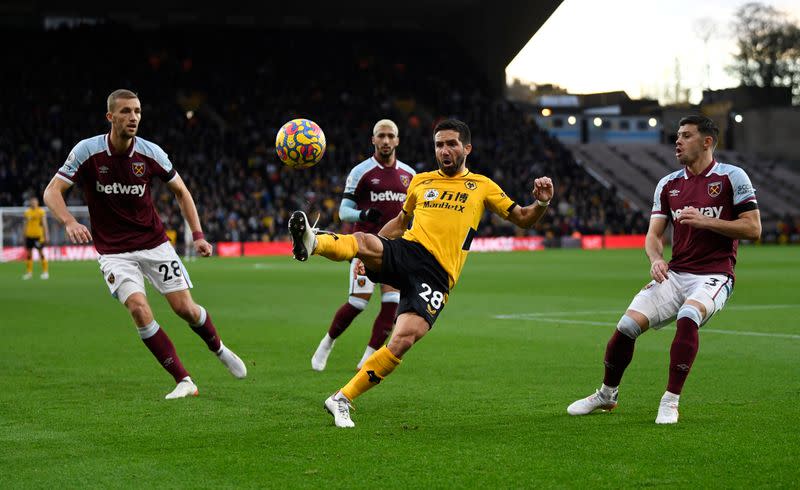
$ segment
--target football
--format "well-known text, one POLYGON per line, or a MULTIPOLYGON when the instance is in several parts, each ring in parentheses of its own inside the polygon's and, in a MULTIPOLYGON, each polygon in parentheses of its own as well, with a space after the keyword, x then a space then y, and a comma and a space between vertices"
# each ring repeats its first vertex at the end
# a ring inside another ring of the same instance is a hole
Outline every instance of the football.
POLYGON ((276 152, 281 161, 291 168, 302 169, 310 167, 318 163, 324 154, 326 147, 326 140, 322 129, 313 121, 306 119, 293 119, 283 125, 277 133, 276 142, 276 152))

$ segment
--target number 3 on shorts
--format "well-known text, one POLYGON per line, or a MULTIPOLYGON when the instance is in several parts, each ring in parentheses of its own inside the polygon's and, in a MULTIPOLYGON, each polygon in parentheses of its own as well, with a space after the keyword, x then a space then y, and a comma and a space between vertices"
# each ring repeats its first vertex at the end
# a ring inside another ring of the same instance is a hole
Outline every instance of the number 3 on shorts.
POLYGON ((176 277, 181 277, 181 270, 180 265, 178 261, 173 260, 169 264, 165 263, 158 264, 158 270, 163 276, 163 282, 166 282, 176 277))
POLYGON ((443 303, 445 297, 443 293, 439 291, 433 291, 431 287, 426 283, 422 283, 421 286, 424 290, 418 294, 426 303, 430 304, 432 308, 436 310, 440 309, 443 303))

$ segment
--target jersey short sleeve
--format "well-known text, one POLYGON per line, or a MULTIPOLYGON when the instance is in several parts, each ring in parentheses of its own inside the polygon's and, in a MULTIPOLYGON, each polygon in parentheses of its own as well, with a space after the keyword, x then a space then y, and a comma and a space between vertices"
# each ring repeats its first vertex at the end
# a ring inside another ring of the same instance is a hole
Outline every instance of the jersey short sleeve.
POLYGON ((662 178, 658 183, 654 191, 653 204, 651 212, 651 218, 664 218, 668 217, 667 210, 669 210, 669 205, 667 199, 667 193, 663 191, 667 183, 674 177, 673 173, 662 178))
POLYGON ((83 140, 76 144, 56 174, 62 179, 71 184, 75 183, 77 174, 82 164, 95 152, 100 151, 99 142, 95 141, 97 138, 87 140, 83 140))
POLYGON ((733 196, 734 214, 737 216, 743 212, 750 210, 755 209, 757 204, 755 189, 750 181, 749 177, 743 169, 737 167, 734 171, 729 174, 729 178, 732 186, 733 196))
POLYGON ((488 189, 485 198, 485 204, 488 209, 502 218, 506 219, 516 204, 512 199, 508 197, 498 184, 491 180, 488 180, 488 189))
POLYGON ((149 158, 155 161, 157 165, 153 170, 155 175, 165 182, 174 178, 177 173, 168 157, 166 153, 161 147, 156 144, 141 138, 136 139, 137 146, 136 151, 149 158))

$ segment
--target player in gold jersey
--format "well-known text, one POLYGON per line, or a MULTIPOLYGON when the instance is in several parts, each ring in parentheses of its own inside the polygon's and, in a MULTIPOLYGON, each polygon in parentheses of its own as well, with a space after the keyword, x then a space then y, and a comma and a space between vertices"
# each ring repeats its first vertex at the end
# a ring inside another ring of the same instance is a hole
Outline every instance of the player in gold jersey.
POLYGON ((42 273, 40 277, 45 280, 49 278, 48 266, 48 262, 43 253, 43 248, 48 239, 48 230, 46 214, 44 208, 40 207, 38 198, 32 197, 29 201, 29 207, 24 211, 25 225, 24 233, 25 237, 26 261, 26 273, 22 276, 26 281, 32 277, 33 267, 33 249, 37 248, 42 264, 42 273))
POLYGON ((530 228, 543 216, 555 189, 549 177, 536 178, 532 192, 536 202, 526 207, 519 206, 505 194, 497 184, 487 177, 473 173, 466 168, 466 159, 472 149, 470 130, 466 124, 453 118, 439 123, 434 130, 435 156, 439 167, 437 171, 418 174, 412 179, 402 211, 384 226, 377 235, 361 233, 342 235, 321 232, 309 225, 306 214, 295 210, 289 221, 295 260, 306 261, 310 253, 338 261, 360 258, 370 280, 394 286, 400 290, 401 296, 393 335, 388 344, 375 352, 349 382, 325 401, 324 406, 332 414, 336 427, 354 427, 349 414, 352 400, 380 382, 399 365, 404 354, 429 331, 447 301, 449 293, 458 280, 477 227, 486 208, 503 218, 523 228, 530 228))

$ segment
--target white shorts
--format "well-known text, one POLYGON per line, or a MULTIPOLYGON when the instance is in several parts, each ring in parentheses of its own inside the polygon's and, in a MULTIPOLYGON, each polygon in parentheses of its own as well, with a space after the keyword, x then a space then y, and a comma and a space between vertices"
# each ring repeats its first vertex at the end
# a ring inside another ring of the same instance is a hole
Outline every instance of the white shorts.
POLYGON ((350 261, 349 277, 349 295, 358 294, 367 294, 371 295, 374 291, 376 285, 365 275, 358 275, 356 271, 356 265, 359 259, 354 259, 350 261))
POLYGON ((106 283, 112 295, 124 304, 130 295, 136 292, 146 294, 145 290, 144 277, 162 294, 185 290, 192 287, 192 283, 186 270, 175 250, 169 242, 165 242, 153 249, 115 254, 100 255, 99 264, 106 283))
POLYGON ((669 271, 667 280, 659 283, 654 280, 647 284, 634 298, 628 308, 641 313, 648 318, 650 327, 656 330, 670 323, 676 319, 678 311, 685 302, 690 299, 699 302, 705 307, 706 311, 702 324, 706 323, 713 314, 721 310, 732 293, 733 287, 733 280, 725 274, 699 275, 669 271))

